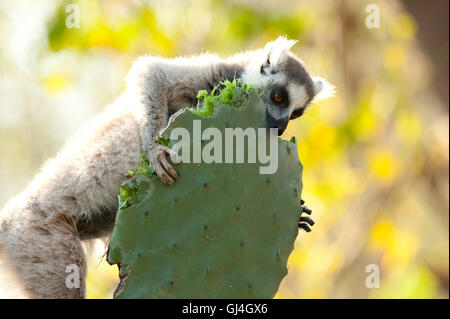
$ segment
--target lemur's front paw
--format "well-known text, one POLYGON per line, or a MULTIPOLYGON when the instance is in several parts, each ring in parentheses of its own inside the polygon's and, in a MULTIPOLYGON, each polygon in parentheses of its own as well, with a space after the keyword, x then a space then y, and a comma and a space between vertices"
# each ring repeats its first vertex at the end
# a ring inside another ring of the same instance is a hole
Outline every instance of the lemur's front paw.
MULTIPOLYGON (((309 217, 300 217, 300 221, 299 222, 298 227, 306 231, 306 232, 310 232, 311 230, 309 226, 312 226, 316 223, 309 217)), ((311 215, 312 212, 308 207, 304 206, 304 202, 302 199, 300 203, 302 208, 302 210, 301 214, 306 213, 307 215, 311 215)))
POLYGON ((178 177, 178 174, 168 161, 166 156, 169 155, 172 162, 176 164, 180 163, 181 159, 176 152, 175 152, 168 147, 158 144, 153 147, 150 151, 148 157, 150 166, 154 169, 156 173, 160 178, 163 183, 170 186, 174 185, 178 177))

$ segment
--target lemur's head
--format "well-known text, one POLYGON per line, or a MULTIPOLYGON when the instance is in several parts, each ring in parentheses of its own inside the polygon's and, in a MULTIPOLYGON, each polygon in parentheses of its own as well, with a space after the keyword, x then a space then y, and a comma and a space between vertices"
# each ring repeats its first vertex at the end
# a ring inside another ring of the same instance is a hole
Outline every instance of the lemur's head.
POLYGON ((245 68, 242 77, 244 82, 252 85, 257 88, 266 90, 264 98, 267 104, 266 117, 268 127, 278 129, 278 135, 283 134, 290 120, 300 117, 311 102, 331 96, 333 92, 333 87, 324 80, 319 77, 311 77, 304 67, 302 63, 289 49, 297 42, 283 37, 279 37, 277 40, 270 42, 261 50, 257 51, 257 56, 252 58, 245 68))

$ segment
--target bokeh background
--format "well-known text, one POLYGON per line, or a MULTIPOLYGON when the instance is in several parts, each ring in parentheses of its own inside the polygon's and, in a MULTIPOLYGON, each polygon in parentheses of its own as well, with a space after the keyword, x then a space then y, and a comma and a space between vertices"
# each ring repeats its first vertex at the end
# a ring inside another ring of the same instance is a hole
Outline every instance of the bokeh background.
MULTIPOLYGON (((23 189, 47 158, 54 156, 65 140, 114 100, 124 89, 124 78, 133 60, 141 54, 161 55, 169 57, 211 51, 223 56, 244 50, 258 48, 282 34, 300 41, 292 50, 303 59, 310 72, 325 78, 336 86, 336 97, 314 104, 302 118, 291 123, 284 137, 296 136, 299 141, 299 154, 304 167, 304 199, 312 210, 316 225, 311 233, 301 232, 289 261, 289 273, 280 286, 277 298, 449 298, 449 192, 448 1, 333 1, 239 0, 159 1, 0 1, 0 206, 23 189), (379 264, 381 275, 380 288, 368 289, 365 284, 367 264, 379 264), (365 24, 367 4, 376 3, 380 9, 380 28, 368 29, 365 24), (66 5, 76 3, 80 9, 80 28, 66 28, 66 5)), ((105 263, 105 242, 97 241, 86 247, 89 252, 88 298, 110 298, 117 281, 117 269, 105 263)))

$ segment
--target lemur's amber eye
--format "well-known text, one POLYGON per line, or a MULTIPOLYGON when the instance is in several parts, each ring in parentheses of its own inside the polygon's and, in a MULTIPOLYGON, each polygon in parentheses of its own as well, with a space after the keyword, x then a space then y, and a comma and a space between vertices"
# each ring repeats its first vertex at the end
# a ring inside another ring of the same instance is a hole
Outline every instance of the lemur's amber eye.
POLYGON ((277 103, 279 103, 283 101, 283 99, 281 95, 277 93, 274 93, 272 96, 273 101, 277 103))

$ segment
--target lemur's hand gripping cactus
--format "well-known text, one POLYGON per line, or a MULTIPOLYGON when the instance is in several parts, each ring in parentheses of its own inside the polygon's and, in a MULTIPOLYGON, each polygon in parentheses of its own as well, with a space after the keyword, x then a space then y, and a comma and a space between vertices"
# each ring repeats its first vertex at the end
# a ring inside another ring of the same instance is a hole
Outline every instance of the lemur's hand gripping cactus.
MULTIPOLYGON (((299 161, 295 142, 278 140, 278 168, 274 174, 260 174, 261 163, 248 163, 247 158, 244 163, 183 163, 176 166, 180 176, 176 185, 172 187, 165 186, 156 178, 150 178, 152 173, 145 161, 137 171, 130 171, 134 178, 121 189, 121 206, 116 218, 116 224, 110 242, 108 262, 119 264, 121 280, 114 297, 127 298, 273 298, 283 277, 287 274, 287 262, 297 236, 302 208, 300 204, 302 167, 299 161)), ((265 128, 265 105, 258 95, 244 87, 233 92, 225 90, 214 98, 203 92, 198 96, 205 101, 203 108, 193 112, 186 111, 175 118, 165 131, 161 142, 168 142, 171 132, 178 127, 186 128, 194 139, 194 120, 201 120, 201 129, 216 128, 225 136, 225 128, 265 128), (239 105, 232 107, 221 103, 239 105)), ((203 149, 208 144, 205 140, 201 145, 203 149)))

